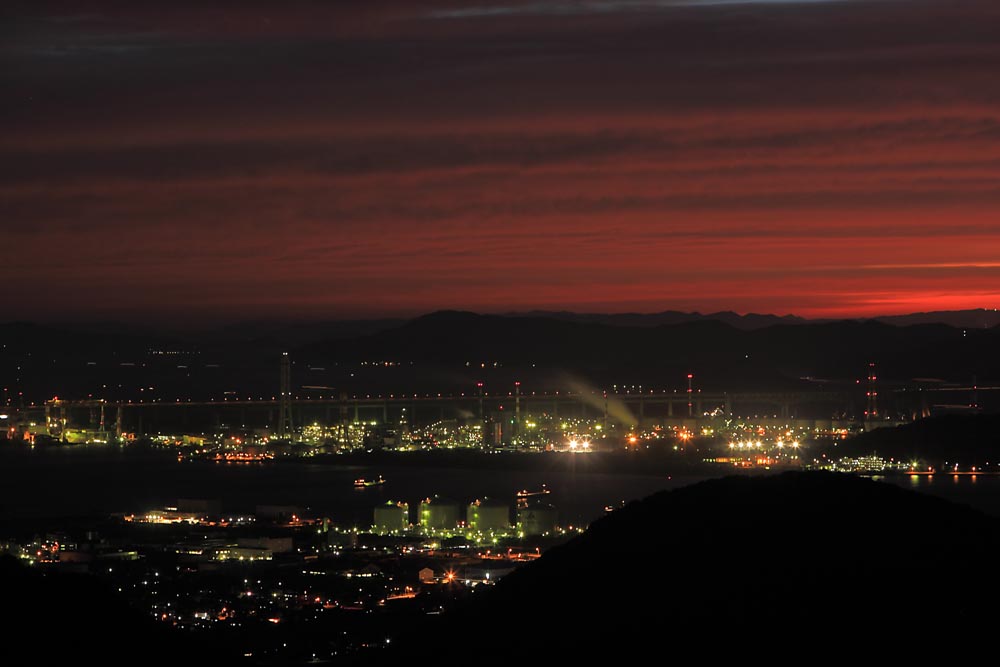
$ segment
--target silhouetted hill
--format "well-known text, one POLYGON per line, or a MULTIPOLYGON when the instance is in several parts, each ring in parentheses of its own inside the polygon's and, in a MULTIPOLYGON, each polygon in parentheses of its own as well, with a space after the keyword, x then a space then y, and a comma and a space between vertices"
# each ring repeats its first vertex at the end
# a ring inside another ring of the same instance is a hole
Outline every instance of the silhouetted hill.
POLYGON ((750 354, 756 355, 758 364, 782 369, 784 373, 794 376, 809 375, 823 377, 864 377, 869 361, 877 362, 877 373, 887 380, 903 381, 916 377, 937 377, 960 378, 967 382, 978 372, 983 376, 1000 373, 1000 358, 992 347, 1000 338, 995 331, 964 332, 944 325, 918 325, 907 327, 897 327, 872 321, 840 321, 821 324, 771 327, 746 334, 750 354))
POLYGON ((507 317, 443 311, 412 320, 401 327, 354 339, 319 343, 297 349, 296 354, 307 359, 383 359, 461 364, 499 361, 506 364, 534 364, 575 368, 581 370, 657 368, 676 373, 685 368, 697 373, 703 387, 767 382, 775 377, 795 382, 804 377, 846 379, 864 378, 869 361, 877 361, 880 375, 901 382, 916 377, 959 378, 967 382, 973 377, 1000 377, 1000 332, 996 329, 965 331, 942 325, 893 326, 873 321, 842 321, 819 324, 778 325, 746 332, 712 319, 665 325, 634 327, 536 317, 507 317))
POLYGON ((226 344, 235 340, 262 343, 278 349, 288 349, 324 340, 328 341, 351 338, 373 334, 386 329, 398 327, 406 323, 407 319, 397 318, 385 319, 308 321, 274 321, 264 320, 241 322, 197 333, 192 338, 202 343, 226 344))
POLYGON ((110 323, 79 325, 47 325, 24 322, 0 323, 0 344, 7 346, 6 353, 11 354, 23 349, 35 352, 47 352, 55 357, 88 353, 96 355, 112 352, 127 355, 135 351, 146 351, 150 346, 177 345, 177 341, 169 336, 159 335, 139 327, 128 327, 110 323))
MULTIPOLYGON (((598 365, 614 361, 633 362, 638 360, 663 338, 662 331, 669 330, 671 342, 679 346, 710 345, 727 345, 735 343, 741 333, 726 325, 710 320, 652 328, 625 328, 593 323, 581 323, 534 317, 508 317, 453 311, 441 311, 417 318, 399 327, 356 339, 332 351, 341 356, 365 359, 393 358, 443 361, 500 360, 506 363, 547 362, 554 360, 562 363, 575 361, 598 365)), ((660 351, 659 356, 678 360, 686 354, 681 350, 665 349, 660 351)), ((323 345, 300 349, 306 355, 324 352, 323 345)))
POLYGON ((838 446, 841 455, 863 455, 876 453, 884 458, 894 458, 898 460, 920 460, 939 467, 945 462, 962 464, 965 469, 972 465, 982 466, 988 463, 993 464, 991 468, 1000 462, 1000 414, 975 414, 971 415, 948 415, 927 418, 893 428, 881 428, 860 434, 838 446))
POLYGON ((943 324, 958 328, 989 328, 1000 326, 1000 312, 996 309, 970 309, 972 310, 922 312, 903 315, 885 316, 873 318, 880 322, 897 326, 908 326, 918 324, 943 324))
POLYGON ((627 324, 629 316, 607 322, 524 316, 512 317, 445 311, 406 321, 319 322, 311 324, 256 323, 181 336, 133 327, 118 330, 114 324, 75 326, 0 324, 0 375, 5 378, 1 400, 41 401, 56 395, 64 397, 142 400, 211 399, 226 395, 271 396, 277 391, 280 352, 291 351, 293 392, 300 395, 307 386, 326 393, 463 392, 482 380, 494 389, 511 386, 515 378, 532 391, 570 390, 582 384, 594 390, 627 384, 664 389, 683 389, 686 373, 695 373, 696 390, 735 392, 827 388, 857 392, 855 381, 866 377, 868 363, 875 360, 886 400, 892 387, 913 384, 913 378, 931 378, 963 384, 1000 381, 1000 328, 958 329, 940 324, 895 326, 874 321, 780 324, 760 328, 736 327, 714 318, 667 324, 627 324), (372 362, 397 361, 391 370, 374 370, 372 362))
POLYGON ((942 640, 949 646, 972 640, 1000 620, 1000 611, 989 601, 1000 588, 994 573, 1000 538, 1000 521, 966 507, 868 479, 829 473, 790 473, 766 477, 732 477, 660 493, 629 505, 593 523, 585 534, 546 553, 541 559, 514 572, 462 610, 422 629, 424 643, 443 665, 462 655, 477 655, 476 663, 568 664, 597 655, 696 655, 708 659, 771 659, 811 661, 819 656, 854 654, 863 646, 867 658, 897 656, 913 650, 926 653, 942 640), (506 629, 514 633, 509 641, 482 642, 506 629))
MULTIPOLYGON (((565 311, 530 311, 523 313, 509 313, 508 316, 539 317, 577 322, 584 322, 623 326, 645 327, 708 320, 718 321, 743 330, 752 330, 784 324, 819 324, 845 320, 832 320, 828 318, 811 319, 795 316, 751 313, 741 314, 731 311, 709 313, 674 311, 665 311, 657 313, 576 313, 565 311)), ((920 324, 941 324, 958 328, 989 328, 1000 325, 1000 312, 996 309, 970 309, 968 310, 920 312, 911 314, 878 316, 870 318, 858 318, 857 321, 874 321, 895 326, 910 326, 920 324)))

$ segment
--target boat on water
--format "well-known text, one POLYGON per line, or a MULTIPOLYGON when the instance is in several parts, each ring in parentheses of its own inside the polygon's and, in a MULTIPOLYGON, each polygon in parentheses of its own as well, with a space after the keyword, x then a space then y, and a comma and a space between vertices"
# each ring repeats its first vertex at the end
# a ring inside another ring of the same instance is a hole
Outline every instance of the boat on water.
POLYGON ((533 502, 540 500, 544 496, 550 494, 551 490, 547 486, 543 484, 541 490, 531 491, 526 489, 516 492, 516 504, 519 509, 525 509, 533 502))
POLYGON ((606 505, 604 509, 606 513, 610 513, 618 509, 620 509, 626 506, 626 502, 623 500, 616 504, 612 504, 606 505))
POLYGON ((376 486, 384 484, 385 481, 381 475, 376 479, 371 479, 359 478, 354 481, 354 486, 357 488, 362 488, 376 486))
POLYGON ((275 456, 271 453, 230 452, 232 453, 218 453, 211 460, 218 462, 260 462, 272 460, 275 456))
POLYGON ((274 459, 273 453, 267 452, 254 453, 250 452, 225 452, 203 451, 178 453, 178 461, 192 460, 231 463, 257 463, 269 461, 274 459))

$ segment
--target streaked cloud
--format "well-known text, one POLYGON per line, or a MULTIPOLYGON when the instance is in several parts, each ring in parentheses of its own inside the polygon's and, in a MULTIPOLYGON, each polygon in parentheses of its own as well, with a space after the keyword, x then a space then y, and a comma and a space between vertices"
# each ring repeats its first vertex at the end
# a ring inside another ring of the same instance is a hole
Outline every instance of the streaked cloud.
POLYGON ((255 5, 221 14, 195 3, 96 4, 67 13, 42 5, 12 12, 10 39, 0 41, 5 104, 0 110, 0 231, 9 250, 0 266, 0 307, 23 318, 96 304, 122 312, 219 309, 229 313, 327 311, 328 317, 425 311, 437 308, 654 310, 676 308, 832 315, 925 308, 918 303, 989 306, 1000 247, 1000 89, 994 84, 1000 63, 1000 6, 978 0, 891 2, 440 2, 290 3, 280 9, 255 5))
POLYGON ((601 15, 631 12, 644 12, 681 7, 686 8, 706 8, 736 5, 792 5, 855 2, 862 0, 617 0, 600 1, 592 0, 565 0, 545 2, 525 2, 500 5, 491 5, 433 10, 427 14, 433 18, 495 18, 507 16, 547 16, 601 15))

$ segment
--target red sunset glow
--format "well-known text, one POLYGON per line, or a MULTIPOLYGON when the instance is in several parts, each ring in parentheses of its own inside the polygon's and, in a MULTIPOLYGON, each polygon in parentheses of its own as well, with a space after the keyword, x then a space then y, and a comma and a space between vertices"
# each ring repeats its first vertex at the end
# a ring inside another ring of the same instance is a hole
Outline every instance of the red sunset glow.
POLYGON ((0 187, 4 261, 0 263, 0 305, 13 317, 179 315, 213 318, 413 315, 442 308, 495 312, 540 309, 587 311, 729 310, 827 317, 991 307, 1000 302, 1000 53, 995 2, 901 2, 636 3, 496 2, 301 3, 231 12, 175 3, 96 3, 92 12, 76 12, 71 4, 22 5, 13 38, 0 46, 6 94, 0 187))

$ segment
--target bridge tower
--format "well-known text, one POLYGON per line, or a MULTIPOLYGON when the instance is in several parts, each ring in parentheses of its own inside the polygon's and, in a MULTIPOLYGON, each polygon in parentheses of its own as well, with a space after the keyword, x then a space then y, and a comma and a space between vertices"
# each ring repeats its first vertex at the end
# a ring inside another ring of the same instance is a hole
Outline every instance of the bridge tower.
POLYGON ((866 398, 867 400, 865 412, 865 422, 878 418, 878 407, 876 382, 877 378, 875 367, 875 362, 869 363, 869 369, 867 381, 867 393, 866 398))
POLYGON ((478 398, 478 414, 477 416, 480 424, 485 424, 486 418, 484 410, 484 383, 480 381, 477 382, 478 398))
POLYGON ((521 431, 521 416, 520 393, 520 381, 515 381, 515 410, 513 434, 514 438, 519 438, 521 431))
POLYGON ((290 362, 288 352, 283 352, 281 357, 280 374, 280 391, 278 432, 279 438, 284 439, 291 437, 293 430, 291 406, 291 395, 290 362))
POLYGON ((687 399, 688 417, 693 419, 693 404, 692 400, 693 396, 693 385, 692 387, 693 374, 689 373, 687 375, 687 399))

